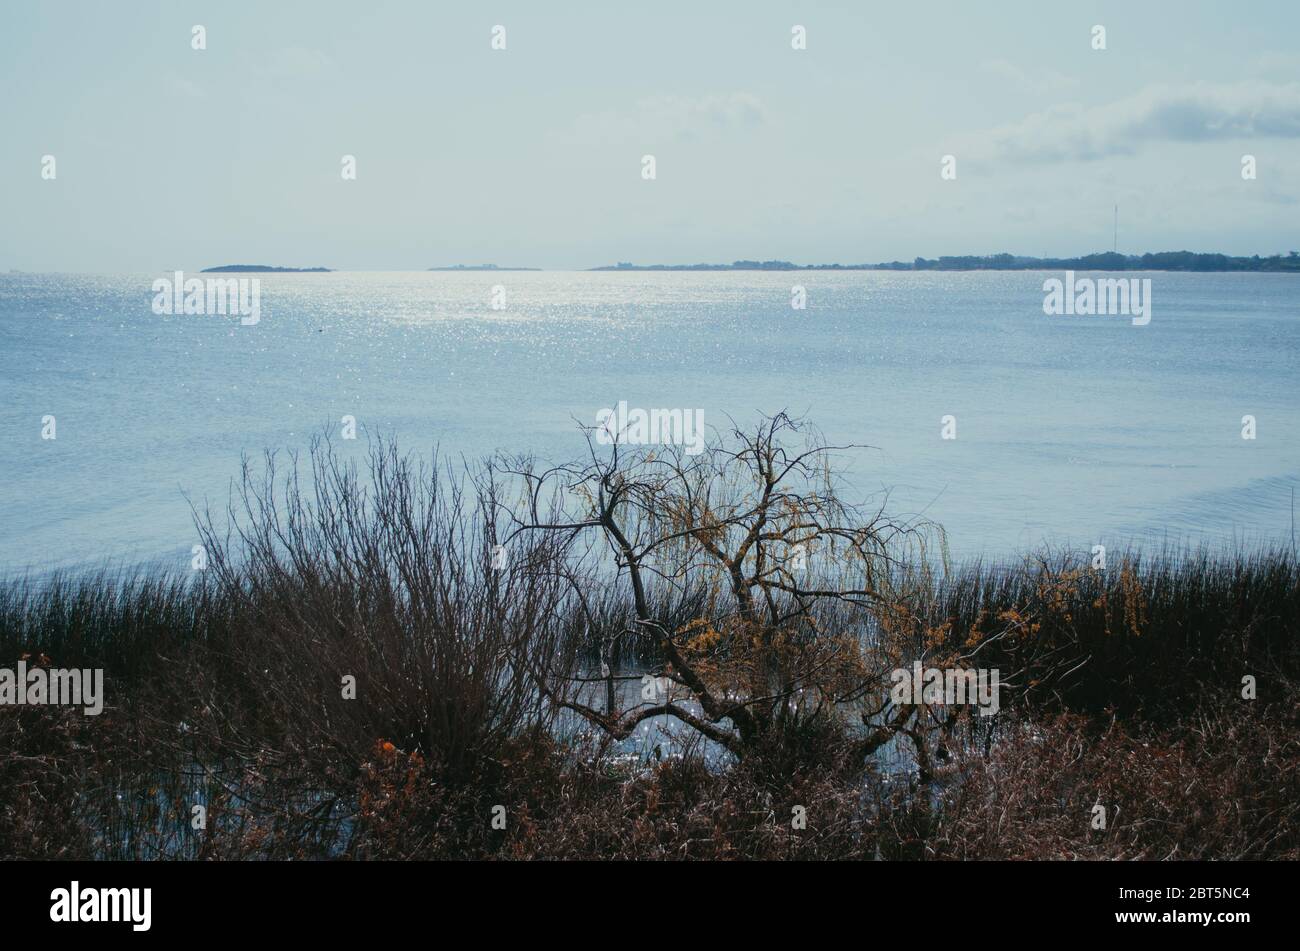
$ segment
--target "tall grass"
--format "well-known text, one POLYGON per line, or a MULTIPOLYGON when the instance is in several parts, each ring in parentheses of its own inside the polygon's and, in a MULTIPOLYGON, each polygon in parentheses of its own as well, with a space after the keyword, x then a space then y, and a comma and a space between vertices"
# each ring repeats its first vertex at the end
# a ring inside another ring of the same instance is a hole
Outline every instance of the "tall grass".
POLYGON ((980 666, 1025 671, 1011 696, 1031 706, 1092 713, 1112 709, 1124 715, 1140 712, 1147 718, 1178 718, 1202 693, 1240 699, 1245 675, 1255 678, 1260 695, 1275 700, 1294 698, 1293 685, 1300 664, 1300 574, 1294 552, 1284 547, 1218 552, 1204 548, 1112 554, 1107 570, 1093 570, 1084 559, 1064 553, 1047 553, 1008 565, 967 564, 936 583, 917 613, 927 630, 945 629, 945 645, 959 651, 975 631, 1001 633, 987 639, 976 655, 980 666))
MULTIPOLYGON (((628 767, 605 744, 574 745, 557 738, 557 703, 599 657, 635 667, 641 651, 630 596, 618 577, 592 569, 570 534, 520 535, 504 568, 493 568, 498 486, 377 444, 364 468, 339 460, 324 442, 302 463, 269 457, 257 473, 251 467, 223 513, 196 513, 210 567, 189 577, 140 571, 0 581, 0 663, 106 668, 106 710, 99 718, 57 708, 0 708, 0 857, 601 857, 1146 856, 1295 857, 1300 753, 1300 571, 1290 550, 1128 552, 1101 572, 1059 551, 1000 565, 973 563, 931 578, 888 623, 903 625, 917 657, 961 656, 980 666, 1016 671, 998 744, 955 748, 948 769, 961 773, 935 808, 864 763, 832 765, 836 738, 829 723, 800 721, 785 746, 802 748, 778 769, 763 759, 721 767, 697 755, 628 767), (1100 788, 1127 801, 1110 837, 1093 837, 1073 817, 1100 788), (821 811, 810 835, 795 836, 780 817, 814 800, 821 811), (492 830, 491 808, 509 803, 508 829, 492 830), (193 805, 207 808, 207 829, 190 827, 193 805), (1242 700, 1245 676, 1255 677, 1258 701, 1242 700)), ((657 616, 682 626, 707 613, 706 597, 655 592, 657 616)))
POLYGON ((54 666, 101 667, 119 680, 130 683, 151 672, 158 657, 174 653, 209 632, 216 613, 209 589, 198 580, 173 573, 145 574, 138 569, 71 576, 63 572, 42 578, 26 576, 0 582, 0 656, 10 663, 23 653, 48 656, 54 666))

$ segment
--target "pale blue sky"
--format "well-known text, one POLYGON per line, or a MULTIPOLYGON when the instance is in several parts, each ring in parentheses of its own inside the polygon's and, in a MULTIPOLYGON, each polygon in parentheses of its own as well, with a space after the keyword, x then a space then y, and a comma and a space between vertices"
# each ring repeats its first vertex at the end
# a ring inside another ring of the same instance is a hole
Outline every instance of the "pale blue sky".
POLYGON ((779 257, 802 262, 861 262, 964 253, 1078 254, 1111 247, 1112 204, 1120 204, 1120 249, 1271 253, 1300 247, 1300 3, 1208 3, 655 3, 197 2, 7 2, 0 14, 0 269, 149 272, 239 262, 401 270, 461 262, 581 268, 618 261, 685 262, 779 257), (940 157, 957 155, 957 181, 940 180, 940 157), (1241 180, 1241 154, 1257 156, 1258 180, 1241 180), (807 26, 808 50, 791 50, 791 25, 807 26), (506 25, 508 50, 490 50, 492 25, 506 25), (41 155, 57 156, 57 180, 40 179, 41 155), (358 157, 357 181, 339 177, 344 153, 358 157), (656 155, 658 180, 642 181, 640 158, 656 155), (1092 25, 1107 27, 1107 51, 1090 49, 1092 25), (207 27, 207 50, 191 50, 190 29, 207 27))

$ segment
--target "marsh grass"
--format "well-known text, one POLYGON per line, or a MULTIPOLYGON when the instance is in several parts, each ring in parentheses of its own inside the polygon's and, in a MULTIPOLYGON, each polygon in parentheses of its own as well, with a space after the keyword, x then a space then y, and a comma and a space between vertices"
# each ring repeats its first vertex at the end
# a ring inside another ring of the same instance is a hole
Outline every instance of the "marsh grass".
MULTIPOLYGON (((627 632, 634 611, 620 578, 574 570, 570 537, 541 533, 521 540, 503 571, 492 568, 496 507, 483 488, 434 461, 421 464, 381 444, 360 473, 320 446, 308 465, 248 472, 222 517, 196 513, 211 566, 189 576, 145 571, 14 579, 0 583, 0 667, 17 662, 106 669, 106 707, 98 718, 60 708, 0 708, 0 857, 9 858, 1175 858, 1297 858, 1300 787, 1300 572, 1290 550, 1128 552, 1094 572, 1085 558, 1057 551, 1003 565, 973 564, 938 573, 892 618, 918 657, 973 656, 980 666, 1019 671, 994 726, 975 717, 930 766, 938 785, 845 757, 845 736, 834 719, 797 720, 755 757, 718 763, 690 742, 676 755, 631 763, 608 740, 560 735, 555 702, 536 686, 537 669, 569 671, 575 691, 601 643, 616 643, 615 664, 636 666, 648 647, 627 632), (1090 809, 1100 802, 1112 811, 1105 834, 1089 829, 1090 809), (793 807, 807 808, 808 828, 791 828, 793 807), (208 810, 205 830, 190 826, 196 803, 208 810), (506 830, 491 827, 496 804, 507 807, 506 830), (1241 698, 1245 676, 1255 677, 1258 700, 1241 698), (345 696, 343 677, 355 677, 355 700, 345 696)), ((708 611, 703 595, 659 593, 657 615, 683 626, 708 611)))
POLYGON ((937 582, 917 613, 924 628, 944 631, 943 643, 952 648, 979 642, 979 666, 1026 670, 1010 697, 1028 709, 1140 715, 1149 720, 1178 720, 1204 695, 1240 700, 1243 677, 1250 675, 1274 701, 1294 700, 1294 676, 1300 668, 1300 574, 1293 551, 1283 547, 1217 552, 1203 548, 1112 554, 1107 571, 1092 570, 1085 556, 1049 552, 1013 565, 967 565, 937 582), (1045 660, 1065 656, 1065 674, 1047 674, 1045 660), (995 630, 1007 632, 996 639, 986 635, 995 630))

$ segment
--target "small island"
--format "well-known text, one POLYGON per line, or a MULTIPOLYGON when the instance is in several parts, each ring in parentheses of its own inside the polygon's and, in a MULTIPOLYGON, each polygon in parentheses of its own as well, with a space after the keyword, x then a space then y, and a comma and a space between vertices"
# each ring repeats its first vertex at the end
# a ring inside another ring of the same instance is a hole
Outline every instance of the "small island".
POLYGON ((313 273, 332 272, 333 269, 322 267, 305 268, 283 267, 264 265, 244 265, 226 265, 204 269, 199 273, 313 273))
POLYGON ((494 264, 469 265, 459 264, 455 265, 432 267, 426 270, 439 272, 448 271, 540 271, 540 268, 522 267, 505 267, 494 264))

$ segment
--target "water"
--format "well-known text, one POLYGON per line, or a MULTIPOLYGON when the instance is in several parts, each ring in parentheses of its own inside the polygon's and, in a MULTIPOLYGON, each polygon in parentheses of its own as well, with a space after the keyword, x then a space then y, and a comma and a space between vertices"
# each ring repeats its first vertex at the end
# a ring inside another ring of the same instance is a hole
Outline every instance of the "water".
POLYGON ((924 515, 944 525, 956 556, 1000 556, 1038 545, 1289 540, 1300 431, 1300 283, 1288 275, 1142 273, 1153 281, 1151 324, 1135 328, 1126 317, 1047 317, 1043 308, 1042 273, 809 272, 805 273, 343 273, 261 276, 262 319, 253 327, 225 317, 155 316, 151 308, 153 275, 0 275, 0 573, 142 559, 187 566, 194 537, 187 497, 222 504, 243 452, 305 447, 312 432, 352 414, 361 426, 394 434, 403 448, 477 456, 498 448, 567 461, 584 449, 577 428, 606 406, 702 408, 709 426, 783 409, 809 415, 832 442, 871 445, 843 454, 850 482, 860 497, 889 488, 892 512, 924 515), (808 287, 807 310, 789 306, 794 282, 808 287), (940 440, 940 419, 957 416, 957 440, 940 440), (57 418, 57 440, 41 440, 42 416, 57 418), (1241 418, 1257 418, 1258 439, 1241 439, 1241 418), (495 284, 506 287, 506 309, 490 307, 495 284))

